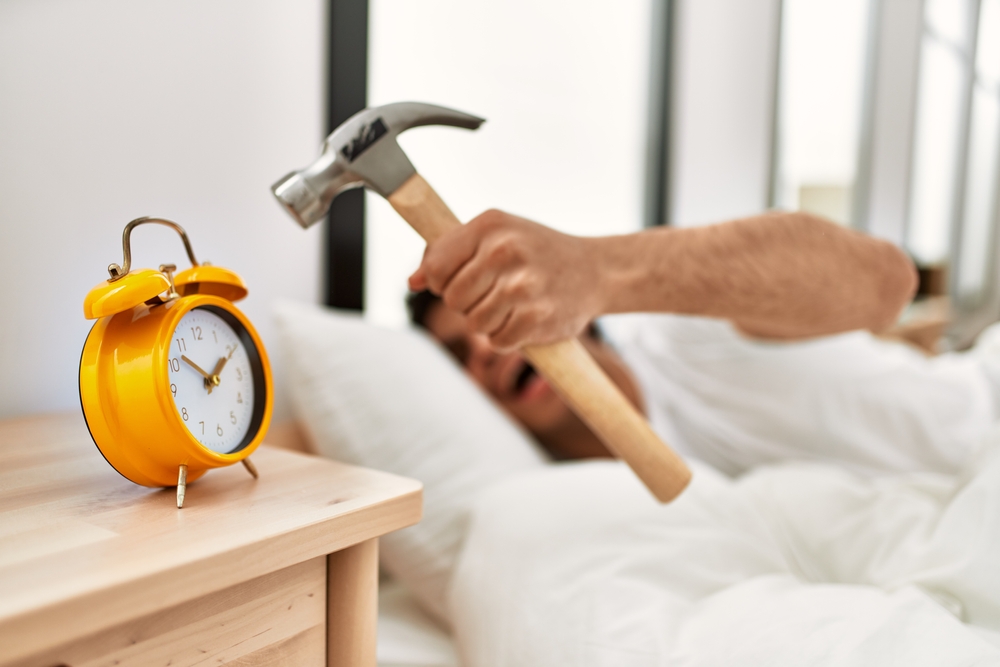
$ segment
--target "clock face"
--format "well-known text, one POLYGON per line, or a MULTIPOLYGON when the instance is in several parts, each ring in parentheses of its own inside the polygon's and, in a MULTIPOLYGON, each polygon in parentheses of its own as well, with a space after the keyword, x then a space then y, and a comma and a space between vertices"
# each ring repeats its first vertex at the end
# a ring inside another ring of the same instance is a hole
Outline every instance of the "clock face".
POLYGON ((184 425, 195 439, 206 448, 218 453, 233 453, 243 448, 252 440, 260 426, 264 396, 263 374, 259 354, 250 336, 236 318, 221 308, 209 306, 192 309, 181 318, 173 333, 167 362, 169 387, 176 410, 184 425))

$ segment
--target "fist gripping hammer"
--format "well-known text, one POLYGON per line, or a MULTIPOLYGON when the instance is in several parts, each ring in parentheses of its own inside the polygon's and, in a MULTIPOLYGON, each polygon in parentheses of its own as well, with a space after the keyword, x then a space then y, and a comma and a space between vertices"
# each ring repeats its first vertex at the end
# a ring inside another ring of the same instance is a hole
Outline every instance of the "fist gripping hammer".
MULTIPOLYGON (((396 142, 396 136, 409 128, 426 125, 446 125, 475 130, 485 121, 481 118, 439 106, 408 102, 366 109, 349 118, 326 139, 320 158, 305 169, 290 173, 271 187, 276 198, 304 228, 325 217, 334 198, 345 190, 366 186, 389 200, 390 204, 429 244, 461 223, 418 172, 396 142)), ((648 424, 578 341, 574 339, 551 344, 526 346, 521 352, 613 453, 623 458, 658 500, 665 503, 676 497, 690 481, 691 473, 682 460, 654 434, 648 424)))

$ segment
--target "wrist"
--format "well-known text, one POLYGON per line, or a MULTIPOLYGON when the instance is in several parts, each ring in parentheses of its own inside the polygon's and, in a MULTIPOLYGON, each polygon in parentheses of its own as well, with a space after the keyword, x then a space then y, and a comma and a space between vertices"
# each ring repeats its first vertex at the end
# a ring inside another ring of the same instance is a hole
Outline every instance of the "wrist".
POLYGON ((634 281, 635 261, 631 247, 631 236, 611 236, 586 239, 592 248, 589 254, 592 258, 588 271, 593 278, 594 316, 625 312, 629 308, 625 302, 631 286, 634 281))
POLYGON ((600 294, 602 314, 634 312, 682 312, 684 267, 686 263, 684 247, 688 238, 683 229, 660 227, 631 234, 594 239, 602 243, 601 264, 597 267, 602 285, 600 294))

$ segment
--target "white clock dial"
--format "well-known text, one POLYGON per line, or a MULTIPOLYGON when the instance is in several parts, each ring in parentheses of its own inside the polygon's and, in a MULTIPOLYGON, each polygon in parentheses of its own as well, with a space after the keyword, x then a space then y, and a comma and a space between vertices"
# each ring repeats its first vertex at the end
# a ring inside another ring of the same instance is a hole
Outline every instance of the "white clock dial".
POLYGON ((254 412, 255 387, 251 357, 258 358, 256 350, 248 351, 244 343, 249 337, 241 337, 225 319, 205 308, 194 308, 182 317, 173 333, 168 360, 169 387, 177 412, 187 429, 204 447, 218 453, 231 453, 242 446, 252 424, 254 412))

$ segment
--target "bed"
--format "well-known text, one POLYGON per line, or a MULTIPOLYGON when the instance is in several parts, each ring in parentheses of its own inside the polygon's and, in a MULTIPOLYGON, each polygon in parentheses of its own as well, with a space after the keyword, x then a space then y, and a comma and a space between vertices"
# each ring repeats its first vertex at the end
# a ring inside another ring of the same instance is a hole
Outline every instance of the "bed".
POLYGON ((379 329, 357 317, 288 303, 276 311, 282 343, 277 362, 290 377, 298 426, 277 426, 268 441, 306 441, 320 454, 420 479, 425 485, 425 520, 382 541, 382 567, 388 577, 381 590, 379 661, 385 665, 707 665, 1000 664, 1000 500, 1000 432, 985 432, 974 463, 958 475, 911 474, 872 478, 817 464, 773 465, 733 479, 695 462, 695 482, 679 500, 665 507, 655 503, 622 463, 614 462, 551 463, 534 442, 492 404, 434 342, 417 332, 379 329))

